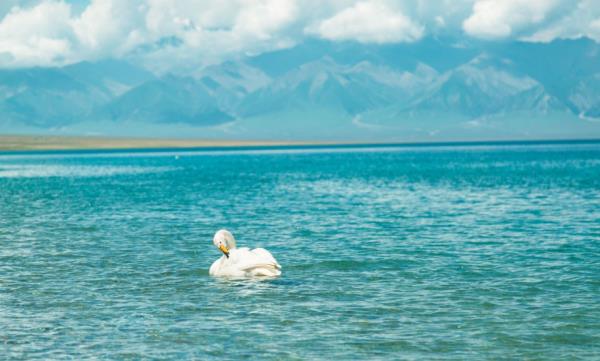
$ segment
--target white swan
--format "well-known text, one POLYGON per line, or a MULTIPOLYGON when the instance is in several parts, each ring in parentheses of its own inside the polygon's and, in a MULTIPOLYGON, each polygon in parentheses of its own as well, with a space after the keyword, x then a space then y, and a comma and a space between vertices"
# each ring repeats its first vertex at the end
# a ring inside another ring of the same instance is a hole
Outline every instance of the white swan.
POLYGON ((209 269, 209 274, 213 276, 243 277, 262 276, 266 276, 273 277, 281 275, 281 267, 270 252, 262 248, 258 248, 251 250, 245 247, 237 248, 235 239, 229 231, 222 229, 215 233, 213 240, 213 244, 223 252, 223 256, 214 262, 209 269))

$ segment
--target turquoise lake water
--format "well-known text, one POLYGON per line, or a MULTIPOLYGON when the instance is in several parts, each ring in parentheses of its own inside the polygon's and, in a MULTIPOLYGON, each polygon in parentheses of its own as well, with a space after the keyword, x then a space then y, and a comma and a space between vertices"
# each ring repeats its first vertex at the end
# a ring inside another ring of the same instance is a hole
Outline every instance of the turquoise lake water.
POLYGON ((55 359, 209 359, 310 360, 473 359, 600 360, 600 142, 559 144, 281 149, 225 151, 83 152, 0 155, 0 359, 48 360, 55 359), (234 232, 239 246, 266 247, 283 266, 283 277, 269 281, 228 281, 209 277, 207 268, 221 255, 211 242, 214 231, 224 227, 234 232))

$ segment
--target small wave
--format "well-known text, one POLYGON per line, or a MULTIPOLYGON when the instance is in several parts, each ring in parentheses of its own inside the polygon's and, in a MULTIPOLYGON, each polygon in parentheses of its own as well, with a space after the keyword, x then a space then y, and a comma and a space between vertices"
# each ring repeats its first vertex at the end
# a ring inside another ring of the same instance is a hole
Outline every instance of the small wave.
POLYGON ((382 269, 399 268, 402 263, 400 260, 360 260, 362 261, 354 260, 332 260, 328 261, 325 261, 308 264, 289 265, 286 269, 297 270, 321 269, 344 271, 374 269, 382 269))

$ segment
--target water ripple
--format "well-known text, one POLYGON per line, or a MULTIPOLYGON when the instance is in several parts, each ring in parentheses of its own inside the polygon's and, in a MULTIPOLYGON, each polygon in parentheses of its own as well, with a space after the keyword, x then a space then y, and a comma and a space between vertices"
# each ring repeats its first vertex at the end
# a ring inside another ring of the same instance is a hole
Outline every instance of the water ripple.
POLYGON ((0 359, 275 359, 346 360, 433 359, 598 359, 600 326, 600 226, 600 145, 452 147, 413 149, 385 148, 330 152, 310 150, 187 154, 178 158, 153 154, 55 155, 1 156, 0 164, 0 359), (283 266, 283 278, 254 281, 211 278, 206 270, 219 255, 210 242, 215 229, 232 228, 240 245, 261 246, 271 250, 283 266))

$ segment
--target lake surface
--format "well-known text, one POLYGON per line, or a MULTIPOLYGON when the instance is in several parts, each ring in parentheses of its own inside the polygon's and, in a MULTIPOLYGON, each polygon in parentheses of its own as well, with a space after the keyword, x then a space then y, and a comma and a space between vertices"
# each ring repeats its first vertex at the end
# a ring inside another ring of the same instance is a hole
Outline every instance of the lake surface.
POLYGON ((72 152, 0 154, 0 359, 48 360, 55 359, 220 359, 301 360, 480 359, 598 360, 600 356, 600 142, 562 144, 333 148, 300 148, 232 151, 72 152), (231 229, 241 246, 268 248, 283 266, 283 277, 269 281, 235 281, 210 278, 208 266, 221 255, 210 240, 219 228, 231 229))

